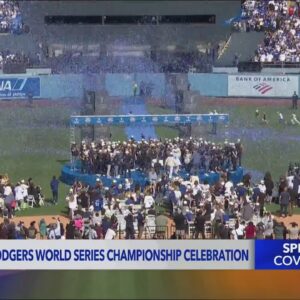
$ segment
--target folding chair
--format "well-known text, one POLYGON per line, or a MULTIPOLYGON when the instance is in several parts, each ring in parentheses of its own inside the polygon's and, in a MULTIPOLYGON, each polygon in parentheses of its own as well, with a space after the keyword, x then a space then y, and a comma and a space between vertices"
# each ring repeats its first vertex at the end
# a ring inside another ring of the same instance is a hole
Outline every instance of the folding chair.
POLYGON ((187 221, 189 222, 187 222, 188 228, 188 239, 192 239, 194 234, 195 230, 194 222, 187 221))
POLYGON ((212 228, 212 223, 210 221, 206 221, 204 226, 204 230, 205 238, 210 239, 211 239, 213 235, 212 228))
POLYGON ((156 231, 156 226, 155 221, 156 217, 151 215, 147 215, 145 221, 145 228, 144 235, 146 240, 149 233, 149 237, 150 239, 155 235, 156 231))
POLYGON ((35 207, 33 206, 36 205, 36 202, 33 195, 28 195, 27 200, 28 206, 31 208, 35 207))

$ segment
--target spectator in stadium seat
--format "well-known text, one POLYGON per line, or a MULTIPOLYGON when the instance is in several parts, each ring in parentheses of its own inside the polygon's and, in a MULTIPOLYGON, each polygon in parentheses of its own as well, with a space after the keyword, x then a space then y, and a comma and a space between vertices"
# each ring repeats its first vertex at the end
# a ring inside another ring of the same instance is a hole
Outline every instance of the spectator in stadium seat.
POLYGON ((174 220, 176 231, 176 238, 179 239, 185 239, 186 224, 186 220, 181 210, 182 209, 177 209, 176 214, 175 212, 174 220))
POLYGON ((147 210, 151 208, 151 205, 152 207, 155 203, 154 199, 149 190, 145 196, 144 201, 145 208, 147 209, 147 210))
POLYGON ((257 223, 256 226, 256 239, 264 239, 264 232, 265 230, 263 222, 261 222, 261 221, 257 223))
POLYGON ((256 228, 254 224, 252 223, 254 222, 249 222, 247 226, 245 228, 245 238, 248 239, 254 239, 255 237, 256 232, 256 228))
POLYGON ((273 239, 273 230, 274 222, 271 213, 266 213, 263 219, 264 227, 264 235, 265 239, 273 239))
POLYGON ((134 232, 134 215, 133 217, 132 207, 129 207, 128 210, 128 214, 125 216, 126 226, 125 230, 126 234, 125 239, 135 239, 134 232))
POLYGON ((220 223, 219 230, 220 239, 230 239, 230 231, 229 226, 225 223, 227 222, 223 222, 221 225, 220 223))
POLYGON ((253 220, 254 210, 251 204, 250 205, 250 200, 245 197, 243 207, 241 209, 241 219, 247 222, 253 220))
POLYGON ((153 204, 147 211, 147 215, 150 216, 156 216, 156 210, 153 204))
POLYGON ((24 201, 23 190, 21 186, 20 182, 18 182, 15 187, 14 189, 15 199, 17 203, 17 207, 20 207, 21 203, 24 201))
POLYGON ((240 222, 237 220, 235 225, 235 229, 233 231, 234 239, 244 239, 245 235, 245 223, 244 221, 240 222))
POLYGON ((74 239, 74 235, 75 235, 74 233, 75 229, 75 225, 73 220, 69 220, 71 221, 66 225, 66 239, 74 239))
POLYGON ((202 209, 200 209, 197 213, 194 223, 195 227, 195 239, 198 239, 200 233, 202 237, 202 239, 205 239, 205 224, 206 220, 203 213, 202 209))
POLYGON ((83 209, 88 209, 90 206, 90 201, 89 196, 86 190, 82 190, 80 194, 77 198, 77 203, 79 203, 83 209))
POLYGON ((100 225, 101 225, 102 221, 102 218, 98 211, 97 211, 92 218, 92 222, 95 226, 96 224, 96 223, 100 225))
POLYGON ((116 235, 116 233, 112 228, 108 228, 104 239, 107 240, 111 240, 115 239, 116 235))
POLYGON ((139 210, 137 215, 138 229, 138 239, 141 239, 144 232, 145 222, 146 221, 145 218, 145 212, 143 210, 139 210))
POLYGON ((281 239, 286 239, 286 235, 287 231, 286 227, 285 227, 283 222, 277 222, 275 219, 274 222, 274 228, 273 226, 274 234, 274 239, 279 240, 277 239, 283 240, 281 239))
POLYGON ((149 172, 149 179, 150 183, 154 183, 155 184, 157 182, 158 178, 158 174, 156 173, 154 168, 151 168, 149 172))
POLYGON ((295 222, 293 222, 289 225, 291 225, 288 229, 289 239, 294 240, 298 240, 299 238, 299 228, 297 223, 295 222))

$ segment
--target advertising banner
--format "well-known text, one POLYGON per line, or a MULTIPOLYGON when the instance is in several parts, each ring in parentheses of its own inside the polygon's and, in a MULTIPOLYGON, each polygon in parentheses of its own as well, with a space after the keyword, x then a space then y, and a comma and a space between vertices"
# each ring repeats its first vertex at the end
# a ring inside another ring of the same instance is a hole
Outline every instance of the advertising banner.
POLYGON ((75 240, 30 240, 22 242, 10 240, 7 240, 0 245, 0 269, 5 270, 13 269, 16 270, 30 270, 61 269, 70 270, 75 269, 79 270, 83 269, 90 270, 142 270, 183 270, 196 269, 211 270, 216 269, 221 270, 228 269, 253 269, 254 265, 254 248, 253 241, 242 241, 238 240, 234 241, 216 240, 176 240, 172 241, 164 240, 144 240, 134 241, 130 240, 126 241, 122 240, 87 240, 83 241, 75 240))
POLYGON ((257 97, 261 98, 266 97, 292 97, 293 92, 296 91, 298 94, 298 76, 291 76, 285 75, 281 76, 257 75, 239 75, 228 75, 228 96, 253 97, 257 97))
POLYGON ((37 98, 40 97, 40 78, 38 77, 10 77, 12 78, 6 77, 0 77, 0 99, 7 99, 26 98, 31 94, 33 98, 37 98))
POLYGON ((229 114, 189 114, 187 115, 119 115, 97 116, 71 116, 70 122, 73 126, 96 125, 136 125, 151 124, 155 125, 162 124, 191 124, 196 123, 207 124, 216 123, 227 124, 229 121, 229 114))

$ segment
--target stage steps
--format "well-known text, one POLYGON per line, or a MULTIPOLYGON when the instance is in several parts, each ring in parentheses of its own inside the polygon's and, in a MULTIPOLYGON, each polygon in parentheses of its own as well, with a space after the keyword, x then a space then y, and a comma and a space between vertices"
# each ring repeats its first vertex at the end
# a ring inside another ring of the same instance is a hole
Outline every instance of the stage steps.
MULTIPOLYGON (((143 98, 136 96, 138 97, 128 97, 123 99, 120 114, 128 115, 129 114, 135 115, 140 114, 149 114, 144 100, 143 98)), ((153 125, 141 126, 132 126, 134 125, 125 127, 125 132, 128 138, 132 137, 136 140, 141 140, 143 135, 146 139, 151 138, 157 138, 156 131, 155 133, 155 128, 153 125)))

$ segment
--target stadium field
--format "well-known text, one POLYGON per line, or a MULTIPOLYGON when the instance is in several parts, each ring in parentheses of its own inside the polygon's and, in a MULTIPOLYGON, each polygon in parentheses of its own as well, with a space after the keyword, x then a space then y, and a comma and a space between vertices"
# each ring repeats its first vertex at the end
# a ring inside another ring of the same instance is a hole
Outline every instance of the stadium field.
MULTIPOLYGON (((70 115, 79 111, 79 107, 76 102, 36 101, 32 108, 25 104, 17 106, 18 102, 12 103, 7 102, 1 103, 0 118, 0 137, 3 142, 1 146, 2 166, 2 173, 8 173, 14 183, 31 176, 35 183, 41 186, 46 199, 50 199, 50 188, 49 183, 53 175, 59 176, 61 167, 69 160, 69 129, 68 124, 70 115), (14 105, 14 110, 9 109, 14 105)), ((199 134, 211 141, 221 142, 227 139, 234 142, 240 137, 245 147, 243 166, 250 172, 255 180, 261 179, 266 171, 270 171, 275 181, 287 171, 289 162, 298 162, 300 142, 299 127, 288 124, 293 112, 290 108, 290 100, 269 100, 208 98, 203 100, 197 107, 195 113, 207 113, 214 110, 218 112, 229 113, 230 117, 230 126, 219 128, 217 135, 211 135, 209 127, 200 127, 199 134), (266 112, 269 124, 262 124, 260 115, 257 119, 254 112, 257 108, 260 113, 266 112), (282 112, 287 124, 279 124, 277 112, 282 112)), ((58 206, 45 206, 41 208, 28 209, 17 213, 19 215, 49 215, 66 213, 64 198, 68 190, 67 185, 61 184, 59 202, 58 206)), ((160 138, 172 138, 178 136, 178 129, 169 127, 158 126, 155 131, 160 138)), ((124 129, 113 127, 111 131, 113 140, 123 140, 125 136, 124 129)), ((149 104, 148 109, 150 114, 172 113, 171 109, 166 109, 149 104)), ((273 204, 267 208, 274 212, 279 208, 273 204)), ((299 120, 300 111, 296 113, 299 120)), ((300 213, 297 207, 294 212, 300 213)), ((79 141, 79 131, 77 133, 79 141)))

